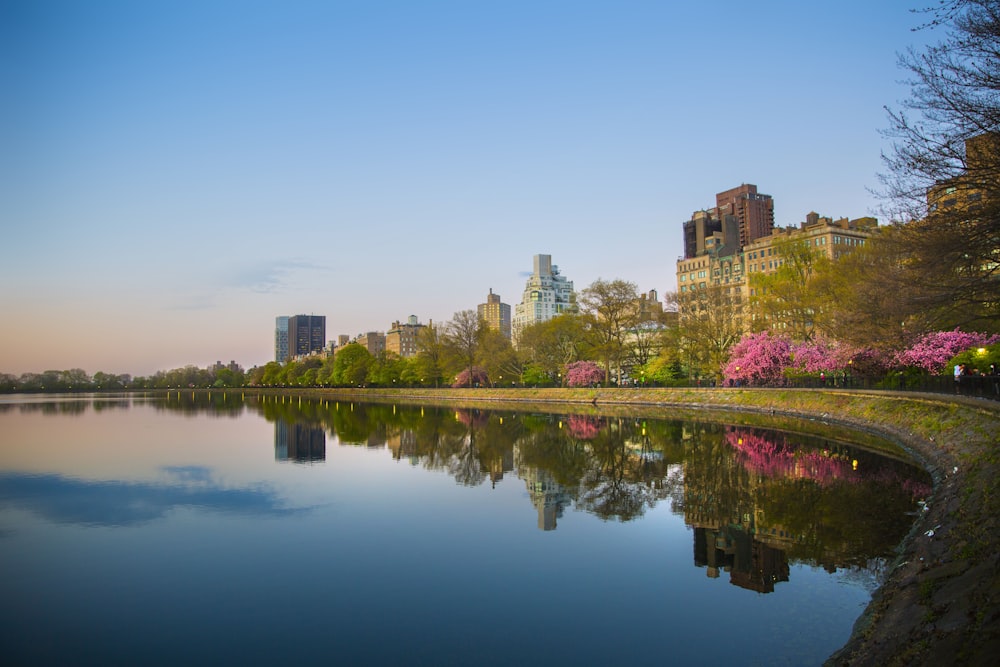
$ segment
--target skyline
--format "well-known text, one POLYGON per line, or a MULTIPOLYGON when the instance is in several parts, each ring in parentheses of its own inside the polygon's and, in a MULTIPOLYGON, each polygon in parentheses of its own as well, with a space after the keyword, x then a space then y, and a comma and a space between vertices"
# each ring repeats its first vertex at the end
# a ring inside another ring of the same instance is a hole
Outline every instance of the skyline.
POLYGON ((327 339, 387 328, 395 319, 446 322, 458 311, 476 309, 491 289, 512 307, 519 300, 535 254, 547 254, 579 291, 599 278, 634 281, 640 291, 675 291, 676 259, 683 254, 682 224, 696 211, 714 206, 715 194, 747 182, 774 198, 776 226, 796 225, 811 211, 834 218, 878 215, 875 196, 887 106, 896 108, 909 93, 896 54, 942 38, 939 31, 911 32, 922 21, 908 1, 806 7, 787 1, 683 7, 653 2, 420 2, 89 2, 0 2, 0 71, 11 98, 0 112, 0 223, 3 227, 0 373, 71 368, 148 376, 158 370, 233 360, 248 369, 274 358, 274 317, 301 313, 327 316, 327 339))

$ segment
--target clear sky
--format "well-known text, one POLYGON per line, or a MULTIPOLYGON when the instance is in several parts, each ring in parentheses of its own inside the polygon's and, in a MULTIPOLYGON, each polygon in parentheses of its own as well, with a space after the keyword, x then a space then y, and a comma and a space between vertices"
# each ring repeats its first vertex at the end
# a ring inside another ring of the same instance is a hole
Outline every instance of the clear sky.
POLYGON ((512 306, 518 301, 535 254, 548 254, 579 290, 599 278, 635 281, 640 290, 673 291, 684 220, 715 203, 715 193, 749 182, 774 198, 777 225, 798 224, 810 210, 835 218, 873 214, 887 106, 896 107, 908 92, 896 55, 937 36, 912 30, 921 20, 908 11, 921 3, 891 0, 712 2, 545 0, 323 0, 0 0, 0 373, 69 368, 146 375, 158 370, 234 359, 247 368, 272 360, 275 315, 325 314, 328 338, 386 328, 412 314, 438 323, 482 302, 491 288, 512 306))

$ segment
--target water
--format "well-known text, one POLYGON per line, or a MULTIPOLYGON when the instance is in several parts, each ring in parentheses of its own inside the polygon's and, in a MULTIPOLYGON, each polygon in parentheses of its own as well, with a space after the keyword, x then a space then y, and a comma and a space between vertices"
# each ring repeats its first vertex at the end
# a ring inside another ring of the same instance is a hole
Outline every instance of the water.
POLYGON ((172 397, 8 397, 0 399, 0 639, 6 664, 283 664, 306 663, 442 665, 629 664, 818 664, 844 642, 930 483, 926 475, 899 457, 876 455, 838 439, 707 422, 373 405, 177 394, 172 397))

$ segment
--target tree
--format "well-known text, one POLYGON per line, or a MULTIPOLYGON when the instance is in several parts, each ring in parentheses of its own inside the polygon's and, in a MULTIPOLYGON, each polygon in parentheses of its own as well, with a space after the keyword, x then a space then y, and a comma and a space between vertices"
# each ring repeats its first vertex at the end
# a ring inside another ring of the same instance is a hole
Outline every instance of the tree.
POLYGON ((483 386, 490 383, 489 377, 486 371, 482 368, 474 366, 470 368, 464 369, 456 376, 456 380, 452 385, 453 388, 469 387, 476 387, 483 386))
POLYGON ((910 313, 924 312, 934 328, 1000 328, 1000 163, 1000 0, 946 0, 930 11, 931 20, 923 29, 947 28, 943 40, 918 53, 912 49, 900 57, 900 67, 910 74, 911 94, 899 110, 889 110, 889 127, 884 134, 893 141, 891 149, 883 158, 886 171, 880 176, 891 219, 908 222, 886 241, 899 246, 900 268, 907 290, 903 293, 910 313))
POLYGON ((750 284, 754 311, 758 316, 756 323, 758 327, 767 328, 771 323, 780 322, 784 330, 797 340, 810 340, 814 334, 816 314, 823 311, 825 307, 821 299, 822 293, 815 288, 814 279, 829 261, 827 256, 804 239, 783 239, 775 242, 772 246, 780 258, 780 266, 772 273, 750 273, 750 284))
POLYGON ((586 333, 584 320, 581 315, 571 312, 565 312, 546 321, 534 323, 521 330, 518 340, 518 350, 527 368, 531 369, 532 376, 530 380, 525 375, 522 382, 535 385, 548 382, 537 374, 541 373, 547 375, 550 381, 557 378, 562 368, 567 364, 581 359, 586 333))
POLYGON ((671 340, 670 330, 666 324, 672 313, 656 312, 650 319, 639 322, 628 334, 627 356, 626 363, 630 370, 634 375, 634 369, 644 367, 652 361, 671 340))
POLYGON ((793 365, 795 370, 810 374, 829 373, 840 370, 848 363, 852 349, 819 334, 810 341, 801 341, 792 345, 791 352, 793 365))
POLYGON ((566 380, 566 385, 570 387, 585 387, 592 386, 600 382, 604 378, 604 373, 600 367, 595 363, 591 361, 579 361, 567 365, 565 374, 566 380))
POLYGON ((396 353, 383 351, 374 356, 368 370, 367 381, 371 385, 390 387, 398 384, 402 379, 406 365, 406 360, 401 358, 396 353))
POLYGON ((451 321, 446 325, 444 339, 446 349, 449 355, 456 359, 460 367, 468 371, 467 379, 472 387, 472 369, 476 362, 479 348, 482 330, 486 328, 486 324, 479 316, 477 312, 472 310, 463 310, 455 313, 451 321))
POLYGON ((364 346, 357 343, 350 343, 337 351, 334 358, 333 374, 335 383, 342 385, 359 385, 366 382, 369 369, 373 362, 373 357, 364 346))
POLYGON ((729 362, 725 365, 724 373, 726 377, 743 383, 758 385, 774 385, 783 379, 785 369, 792 365, 792 345, 787 337, 764 331, 746 336, 733 346, 729 362))
POLYGON ((422 384, 431 383, 438 388, 444 375, 444 370, 446 354, 446 347, 443 336, 437 327, 432 324, 419 330, 416 341, 417 353, 414 365, 413 380, 422 384))
POLYGON ((599 279, 581 292, 579 302, 587 327, 591 344, 596 356, 604 362, 605 376, 605 383, 609 384, 612 366, 616 367, 616 374, 620 381, 622 361, 625 355, 627 332, 636 328, 639 323, 639 298, 637 286, 633 283, 618 279, 610 281, 599 279))
POLYGON ((709 285, 703 288, 691 290, 671 296, 677 302, 679 315, 677 332, 682 365, 686 368, 689 376, 720 376, 723 365, 728 358, 730 349, 744 334, 745 329, 742 297, 738 288, 727 285, 709 285))
POLYGON ((814 280, 828 296, 825 309, 816 315, 816 328, 827 337, 858 347, 871 347, 884 350, 896 350, 905 345, 911 337, 932 328, 924 311, 916 310, 909 304, 908 272, 905 266, 909 256, 905 248, 891 239, 902 230, 898 227, 883 228, 864 245, 841 257, 837 261, 824 264, 814 280))
POLYGON ((272 386, 285 383, 282 371, 283 369, 282 365, 276 361, 266 363, 262 368, 259 383, 265 386, 272 386))
POLYGON ((519 379, 523 369, 521 362, 509 339, 498 331, 489 327, 483 327, 480 331, 478 355, 478 364, 486 373, 489 383, 495 387, 504 378, 508 384, 519 379))
POLYGON ((897 361, 903 365, 919 368, 929 373, 941 373, 945 371, 948 363, 953 357, 962 352, 971 348, 983 348, 1000 341, 1000 336, 971 332, 965 332, 955 329, 954 331, 929 333, 923 336, 911 346, 898 355, 897 361))

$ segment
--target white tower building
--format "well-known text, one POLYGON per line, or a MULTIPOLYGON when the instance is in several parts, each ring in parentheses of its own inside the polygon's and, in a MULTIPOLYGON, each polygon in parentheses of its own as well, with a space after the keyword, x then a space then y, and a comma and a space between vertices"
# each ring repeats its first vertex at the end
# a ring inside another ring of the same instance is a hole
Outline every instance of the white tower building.
POLYGON ((516 347, 519 333, 524 327, 540 322, 544 322, 561 313, 575 309, 575 302, 573 282, 560 275, 558 267, 552 264, 551 255, 534 255, 533 264, 533 273, 526 283, 521 302, 515 305, 512 327, 513 342, 516 347))

